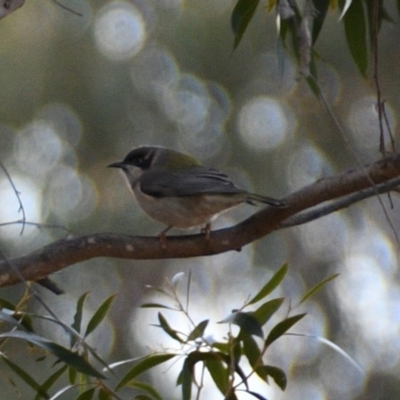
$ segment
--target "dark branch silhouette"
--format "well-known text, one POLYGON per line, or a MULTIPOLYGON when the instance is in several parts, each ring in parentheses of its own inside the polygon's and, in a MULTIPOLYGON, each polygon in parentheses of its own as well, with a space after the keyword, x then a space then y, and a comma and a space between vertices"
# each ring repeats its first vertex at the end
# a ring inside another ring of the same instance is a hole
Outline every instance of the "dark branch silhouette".
POLYGON ((24 256, 0 262, 0 286, 8 286, 18 283, 22 280, 43 281, 48 275, 74 264, 97 257, 110 257, 130 259, 155 259, 182 258, 213 255, 232 250, 239 250, 244 246, 267 235, 273 231, 287 227, 297 218, 303 218, 300 213, 325 202, 341 198, 338 202, 326 206, 318 211, 307 211, 316 214, 311 220, 343 207, 347 207, 364 198, 390 190, 399 184, 400 170, 400 153, 365 167, 322 179, 289 195, 284 199, 289 206, 281 209, 270 207, 261 210, 235 226, 211 232, 210 240, 206 241, 203 234, 167 237, 167 247, 163 248, 158 237, 149 237, 131 236, 112 233, 99 233, 75 238, 69 237, 57 241, 24 256), (376 186, 371 187, 371 179, 376 186), (342 198, 351 195, 347 200, 342 198))

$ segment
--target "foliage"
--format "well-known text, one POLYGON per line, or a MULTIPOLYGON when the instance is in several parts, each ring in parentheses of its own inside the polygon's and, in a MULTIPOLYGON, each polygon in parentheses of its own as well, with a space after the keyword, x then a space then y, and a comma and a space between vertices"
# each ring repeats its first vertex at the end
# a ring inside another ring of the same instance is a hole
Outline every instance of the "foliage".
MULTIPOLYGON (((315 53, 314 46, 319 36, 327 15, 328 9, 333 9, 339 8, 340 18, 343 22, 347 44, 352 57, 362 76, 366 76, 368 67, 369 53, 376 39, 376 35, 384 21, 393 22, 384 6, 384 2, 380 1, 358 0, 342 0, 338 2, 334 0, 308 0, 304 2, 302 9, 295 0, 268 0, 267 8, 268 12, 275 8, 277 15, 277 24, 279 36, 279 46, 289 49, 290 43, 299 64, 300 72, 307 78, 315 74, 315 53)), ((259 0, 238 0, 231 15, 231 25, 234 36, 234 49, 238 46, 249 24, 255 13, 259 0)))
MULTIPOLYGON (((165 287, 153 288, 173 302, 173 306, 160 303, 143 303, 142 308, 155 308, 172 310, 184 314, 192 328, 186 334, 172 326, 162 312, 158 312, 158 327, 178 344, 179 350, 153 353, 133 360, 125 360, 108 365, 97 352, 87 343, 86 338, 95 331, 107 316, 115 296, 108 297, 97 309, 84 327, 82 323, 85 303, 90 293, 84 293, 77 301, 73 322, 68 324, 53 316, 35 314, 23 311, 24 306, 16 306, 4 299, 0 299, 0 319, 3 323, 3 333, 0 334, 1 344, 4 350, 7 340, 14 339, 22 340, 32 347, 42 350, 42 355, 37 361, 43 362, 46 358, 52 358, 58 367, 54 372, 50 372, 45 382, 39 383, 27 368, 18 364, 3 353, 0 358, 16 375, 36 393, 35 400, 60 398, 67 392, 79 390, 76 400, 101 399, 122 399, 118 393, 123 388, 130 388, 138 393, 134 399, 163 399, 156 388, 145 382, 137 380, 139 376, 157 366, 172 360, 184 360, 177 382, 181 386, 182 400, 191 400, 194 386, 196 393, 196 398, 200 398, 204 377, 207 372, 224 399, 236 399, 238 392, 243 391, 259 399, 264 399, 263 395, 250 390, 249 379, 254 373, 267 383, 271 380, 284 391, 288 382, 285 372, 277 366, 267 364, 264 360, 267 352, 274 341, 279 340, 293 326, 305 316, 304 312, 290 317, 291 307, 285 313, 285 317, 265 331, 266 326, 281 308, 284 303, 284 297, 265 300, 283 281, 288 271, 288 267, 285 263, 252 298, 219 323, 228 324, 228 335, 223 341, 213 341, 205 333, 210 321, 206 319, 196 323, 189 314, 190 274, 186 291, 187 300, 183 303, 178 293, 178 287, 183 277, 182 273, 177 274, 165 287), (69 337, 70 347, 67 348, 35 332, 34 320, 45 320, 62 327, 69 337), (121 376, 114 371, 132 362, 136 364, 121 376), (105 382, 110 376, 119 379, 113 390, 105 382), (66 386, 58 387, 62 377, 70 383, 66 386), (238 326, 236 335, 232 326, 238 326), (97 365, 104 367, 101 372, 97 365), (247 362, 251 368, 246 370, 247 362), (55 391, 51 398, 50 391, 55 391)), ((334 277, 331 277, 318 284, 303 296, 301 302, 312 296, 334 277)))

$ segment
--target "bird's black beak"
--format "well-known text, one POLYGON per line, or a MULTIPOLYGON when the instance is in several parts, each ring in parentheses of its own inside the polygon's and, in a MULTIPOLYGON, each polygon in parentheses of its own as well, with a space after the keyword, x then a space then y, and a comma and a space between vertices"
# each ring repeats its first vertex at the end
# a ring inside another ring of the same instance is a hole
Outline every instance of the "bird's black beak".
POLYGON ((125 164, 122 162, 117 162, 110 164, 106 167, 115 168, 119 168, 123 169, 125 164))

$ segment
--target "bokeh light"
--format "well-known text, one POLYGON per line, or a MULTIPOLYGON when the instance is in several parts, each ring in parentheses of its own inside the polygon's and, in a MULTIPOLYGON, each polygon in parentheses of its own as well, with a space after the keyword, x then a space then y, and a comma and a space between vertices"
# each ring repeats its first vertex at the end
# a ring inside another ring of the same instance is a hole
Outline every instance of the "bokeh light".
POLYGON ((99 10, 94 26, 94 34, 96 43, 101 53, 109 59, 117 61, 123 61, 129 59, 139 53, 142 48, 147 36, 146 31, 146 24, 140 11, 131 3, 120 1, 115 1, 105 6, 99 10))
MULTIPOLYGON (((372 156, 376 156, 379 151, 379 134, 380 130, 377 105, 376 100, 373 96, 368 96, 359 99, 354 102, 350 108, 348 119, 351 128, 349 131, 354 142, 357 147, 357 151, 362 151, 367 152, 372 156)), ((393 133, 395 129, 397 122, 394 112, 389 102, 385 102, 385 107, 388 123, 393 133)), ((389 141, 388 130, 385 121, 382 125, 385 138, 388 143, 389 141)))
MULTIPOLYGON (((42 222, 41 201, 41 197, 40 188, 30 179, 21 175, 14 173, 14 171, 9 171, 15 186, 20 194, 21 199, 27 220, 38 223, 42 222)), ((16 194, 9 181, 3 176, 0 182, 0 224, 8 223, 14 221, 22 220, 23 216, 16 194)), ((12 241, 21 239, 22 224, 14 224, 14 225, 0 226, 0 234, 3 240, 12 241)), ((24 241, 40 233, 36 227, 29 226, 25 226, 24 231, 24 241)))
POLYGON ((288 139, 290 125, 287 120, 288 116, 279 101, 267 96, 258 96, 247 101, 243 106, 239 112, 238 121, 238 129, 244 143, 250 148, 254 150, 272 150, 288 139))
POLYGON ((303 141, 301 145, 293 148, 290 158, 287 164, 286 174, 287 176, 287 183, 291 192, 313 183, 317 180, 329 175, 332 173, 332 166, 320 149, 316 146, 303 141))

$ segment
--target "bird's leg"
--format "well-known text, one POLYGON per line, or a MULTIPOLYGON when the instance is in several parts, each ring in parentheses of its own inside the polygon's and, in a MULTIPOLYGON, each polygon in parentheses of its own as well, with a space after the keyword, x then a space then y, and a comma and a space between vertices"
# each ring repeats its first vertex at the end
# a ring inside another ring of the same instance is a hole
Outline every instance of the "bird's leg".
POLYGON ((205 238, 206 242, 209 242, 210 240, 211 227, 211 223, 209 221, 205 226, 205 227, 201 229, 201 233, 203 233, 205 234, 205 238))
POLYGON ((166 234, 172 227, 172 225, 168 225, 158 236, 159 236, 162 248, 165 249, 167 248, 167 241, 166 234))

